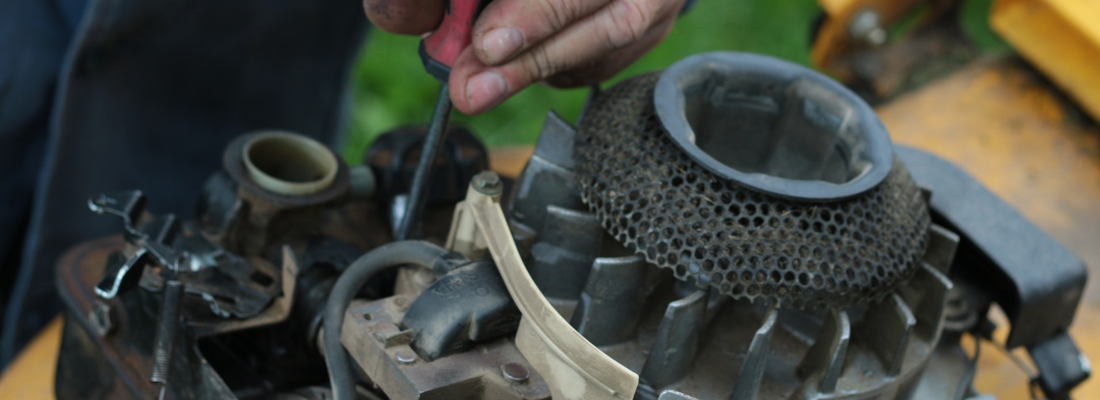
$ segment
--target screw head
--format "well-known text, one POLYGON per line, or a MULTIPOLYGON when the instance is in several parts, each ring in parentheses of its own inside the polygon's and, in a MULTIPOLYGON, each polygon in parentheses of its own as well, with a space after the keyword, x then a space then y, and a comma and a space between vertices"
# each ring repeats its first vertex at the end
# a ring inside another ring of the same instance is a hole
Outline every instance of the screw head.
POLYGON ((491 171, 483 171, 475 176, 472 181, 474 188, 480 192, 487 194, 495 194, 500 192, 501 188, 501 181, 499 175, 491 171))
POLYGON ((529 378, 529 370, 521 364, 517 363, 508 363, 501 366, 502 374, 509 380, 518 383, 526 382, 529 378))

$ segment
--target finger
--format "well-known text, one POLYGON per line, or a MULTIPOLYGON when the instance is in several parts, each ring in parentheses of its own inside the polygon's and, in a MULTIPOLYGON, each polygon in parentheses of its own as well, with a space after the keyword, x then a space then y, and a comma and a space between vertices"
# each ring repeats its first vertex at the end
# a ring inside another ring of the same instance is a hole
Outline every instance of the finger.
POLYGON ((507 97, 505 93, 515 93, 506 86, 506 84, 500 74, 483 73, 492 68, 479 61, 473 45, 465 49, 456 60, 450 74, 448 82, 452 103, 456 109, 467 115, 474 115, 493 107, 499 102, 475 111, 470 105, 467 96, 471 93, 481 93, 476 96, 496 96, 507 97), (472 79, 474 75, 478 75, 476 79, 472 79))
POLYGON ((460 57, 452 71, 450 82, 455 106, 461 111, 468 114, 476 114, 491 108, 532 83, 598 60, 615 51, 636 42, 648 32, 654 22, 655 14, 669 15, 667 3, 681 3, 677 1, 644 0, 615 0, 595 13, 581 20, 501 66, 488 67, 474 56, 460 57))
POLYGON ((488 65, 497 65, 526 50, 566 27, 606 6, 611 0, 494 0, 480 15, 475 25, 472 37, 479 60, 488 65))
POLYGON ((445 0, 363 0, 363 6, 368 18, 374 26, 391 33, 413 35, 419 35, 433 30, 441 23, 444 12, 445 0))
POLYGON ((655 27, 649 30, 639 41, 611 53, 595 62, 556 74, 543 80, 547 86, 558 88, 571 88, 587 86, 599 83, 611 78, 646 54, 650 50, 666 38, 671 31, 676 16, 671 16, 657 23, 655 27))

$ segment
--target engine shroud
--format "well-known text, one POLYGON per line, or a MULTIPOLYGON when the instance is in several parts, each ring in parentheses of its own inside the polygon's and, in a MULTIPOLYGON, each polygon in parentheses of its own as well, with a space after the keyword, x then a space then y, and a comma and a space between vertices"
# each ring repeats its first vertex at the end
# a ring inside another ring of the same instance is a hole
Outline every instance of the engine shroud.
POLYGON ((696 64, 694 72, 675 65, 664 73, 690 73, 707 77, 681 90, 688 106, 676 110, 695 132, 671 132, 658 114, 664 105, 653 100, 661 72, 640 76, 617 84, 599 97, 580 126, 575 153, 582 198, 612 236, 653 264, 674 270, 679 279, 693 279, 702 287, 713 287, 730 297, 789 308, 810 309, 864 305, 883 298, 915 273, 926 247, 930 219, 925 200, 904 166, 894 159, 887 136, 883 151, 879 120, 865 104, 852 102, 854 95, 815 72, 785 62, 747 54, 720 53, 721 57, 750 57, 756 62, 734 64, 751 70, 707 70, 715 65, 702 55, 679 62, 696 64), (814 184, 834 188, 821 196, 807 195, 814 184), (791 145, 809 140, 825 152, 791 145), (850 97, 819 95, 825 90, 846 92, 850 97), (837 107, 828 101, 853 103, 859 106, 837 107), (721 177, 722 168, 740 173, 721 177), (877 184, 870 185, 876 174, 885 175, 877 184), (729 156, 738 152, 757 161, 729 156), (685 143, 698 149, 684 151, 685 143))

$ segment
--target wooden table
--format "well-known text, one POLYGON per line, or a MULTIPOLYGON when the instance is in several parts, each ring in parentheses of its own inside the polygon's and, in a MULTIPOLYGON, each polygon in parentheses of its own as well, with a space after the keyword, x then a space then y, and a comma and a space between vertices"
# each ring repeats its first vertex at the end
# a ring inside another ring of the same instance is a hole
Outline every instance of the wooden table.
MULTIPOLYGON (((877 108, 895 142, 931 151, 955 163, 973 175, 1030 219, 1085 260, 1094 276, 1100 271, 1100 130, 1089 124, 1037 75, 1013 61, 991 60, 976 63, 953 75, 877 108)), ((58 319, 52 322, 13 363, 0 379, 0 399, 52 399, 54 372, 62 322, 58 319)), ((979 362, 976 386, 980 392, 993 394, 1000 400, 1030 400, 1027 388, 1028 377, 1003 354, 986 345, 979 362)), ((1095 278, 1090 281, 1071 332, 1079 346, 1094 363, 1100 363, 1100 320, 1100 285, 1095 278)), ((506 175, 517 175, 533 150, 529 147, 493 149, 490 167, 506 175)), ((1076 399, 1100 399, 1100 377, 1084 383, 1074 394, 1076 399)), ((1001 326, 995 335, 1003 342, 1007 332, 1007 323, 1002 314, 994 316, 1001 326)), ((1027 360, 1026 353, 1019 349, 1015 353, 1027 360)))

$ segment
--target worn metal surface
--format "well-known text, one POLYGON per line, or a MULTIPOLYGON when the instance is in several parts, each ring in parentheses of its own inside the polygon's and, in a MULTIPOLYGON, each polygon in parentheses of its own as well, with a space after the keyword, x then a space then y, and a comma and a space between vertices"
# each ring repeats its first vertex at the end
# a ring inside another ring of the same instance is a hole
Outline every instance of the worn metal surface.
MULTIPOLYGON (((145 196, 139 191, 117 193, 110 195, 102 194, 89 200, 89 207, 97 213, 121 216, 124 224, 124 236, 128 245, 126 251, 113 253, 106 260, 103 279, 95 287, 96 294, 102 299, 111 300, 141 285, 142 289, 154 292, 162 292, 166 306, 162 314, 177 314, 180 297, 185 294, 199 297, 208 304, 209 312, 185 313, 188 319, 199 323, 216 325, 234 317, 249 320, 242 322, 234 321, 224 325, 258 326, 281 321, 289 307, 268 308, 279 289, 275 284, 277 277, 283 276, 282 283, 293 289, 294 277, 298 272, 292 253, 284 245, 282 255, 284 267, 281 275, 265 260, 255 257, 247 259, 228 252, 199 233, 200 228, 190 223, 180 224, 173 214, 154 216, 144 212, 145 196), (275 311, 277 318, 272 320, 270 315, 254 318, 265 312, 275 311), (144 215, 139 222, 133 215, 144 215)), ((162 320, 159 325, 168 326, 169 320, 162 320)))
POLYGON ((327 203, 347 194, 349 183, 349 175, 348 166, 341 160, 337 159, 337 171, 332 184, 319 191, 306 195, 288 195, 275 193, 265 189, 251 179, 243 157, 244 147, 258 136, 268 131, 260 131, 239 136, 228 145, 223 154, 223 168, 243 190, 242 197, 254 196, 267 202, 279 208, 293 208, 304 207, 327 203))
POLYGON ((510 174, 519 178, 511 196, 513 200, 508 206, 508 212, 512 221, 530 230, 539 230, 544 222, 547 206, 551 205, 577 210, 581 204, 580 194, 574 178, 572 153, 576 132, 572 126, 555 113, 550 112, 542 128, 534 153, 517 165, 523 165, 522 172, 510 174))
POLYGON ((661 388, 679 380, 685 376, 699 349, 702 332, 706 325, 706 310, 707 290, 699 290, 687 297, 670 302, 667 307, 656 333, 656 338, 641 370, 642 384, 647 385, 651 388, 661 388))
POLYGON ((647 267, 641 257, 635 256, 608 258, 603 257, 594 259, 583 291, 580 295, 577 306, 570 320, 571 325, 583 336, 596 346, 608 345, 623 342, 631 336, 642 314, 644 305, 642 301, 646 284, 647 267))
POLYGON ((830 310, 823 323, 818 337, 802 359, 797 370, 800 376, 804 381, 803 385, 812 387, 816 384, 816 390, 822 393, 833 393, 843 368, 844 359, 851 336, 851 328, 850 319, 846 313, 835 310, 830 310))
MULTIPOLYGON (((69 309, 62 348, 65 352, 58 365, 58 396, 62 398, 151 398, 157 395, 158 386, 150 381, 150 373, 156 364, 154 340, 162 296, 142 290, 129 291, 109 300, 100 300, 91 290, 104 268, 103 262, 108 255, 125 247, 125 241, 117 236, 86 243, 67 253, 59 264, 59 285, 69 309), (110 306, 117 322, 109 333, 97 337, 95 327, 83 316, 101 304, 110 306), (88 375, 90 368, 101 372, 88 375)), ((234 394, 203 357, 199 342, 193 334, 181 334, 174 339, 175 346, 164 346, 158 376, 171 376, 169 390, 170 395, 186 398, 197 396, 228 398, 234 394)), ((207 307, 203 301, 192 296, 185 296, 181 305, 184 309, 202 309, 207 307)), ((261 316, 252 324, 250 320, 222 330, 240 329, 279 321, 261 316)))
MULTIPOLYGON (((149 381, 149 373, 153 368, 153 334, 156 328, 156 311, 159 307, 159 298, 154 295, 145 295, 143 290, 127 292, 115 298, 103 301, 119 312, 120 324, 111 335, 96 337, 88 333, 93 330, 81 316, 95 306, 97 299, 89 282, 97 282, 104 269, 102 261, 111 253, 125 247, 125 241, 116 236, 86 243, 65 254, 59 264, 58 280, 64 299, 73 313, 67 320, 64 338, 70 345, 61 347, 75 354, 71 357, 64 357, 59 361, 58 373, 59 397, 71 398, 85 392, 84 396, 94 393, 105 395, 112 393, 109 398, 151 398, 157 395, 158 386, 149 381), (128 308, 127 305, 148 301, 148 310, 128 308), (105 368, 104 372, 96 375, 86 375, 86 368, 105 368)), ((192 377, 190 373, 184 374, 173 364, 174 375, 184 383, 192 377)), ((181 358, 186 346, 178 346, 173 353, 181 358)))
POLYGON ((537 229, 539 233, 530 251, 529 272, 543 294, 549 298, 575 300, 579 298, 584 288, 593 263, 599 254, 605 234, 596 215, 583 211, 568 209, 550 205, 546 209, 543 225, 537 229))
MULTIPOLYGON (((908 310, 921 309, 924 304, 942 304, 943 297, 914 288, 929 296, 911 303, 893 297, 881 305, 885 313, 901 313, 902 320, 886 318, 875 319, 858 312, 854 318, 844 312, 820 315, 783 310, 772 323, 767 311, 742 301, 732 302, 712 311, 716 316, 697 331, 699 353, 695 354, 686 349, 692 346, 680 346, 677 351, 689 354, 663 351, 662 339, 667 326, 689 333, 691 324, 684 320, 675 325, 665 323, 677 303, 672 301, 663 318, 660 307, 652 306, 631 342, 600 348, 629 368, 641 368, 644 382, 639 393, 649 397, 669 388, 701 399, 738 398, 781 398, 818 399, 841 398, 887 398, 908 392, 918 384, 932 387, 930 395, 916 399, 932 399, 948 397, 954 393, 954 384, 945 385, 940 381, 927 382, 919 378, 922 366, 931 360, 931 349, 939 338, 907 334, 938 322, 915 319, 908 310), (688 358, 675 369, 666 369, 662 375, 649 373, 652 362, 668 356, 688 358), (896 332, 892 339, 881 340, 887 332, 896 332), (744 371, 768 371, 760 377, 744 371), (853 330, 852 325, 863 325, 864 330, 853 330), (655 388, 650 385, 658 382, 663 385, 655 388)), ((659 305, 676 299, 668 288, 657 291, 647 304, 659 305)), ((949 347, 958 348, 957 344, 947 343, 949 347)))
POLYGON ((510 339, 506 338, 478 345, 470 351, 463 352, 429 361, 419 358, 410 346, 412 332, 398 327, 413 299, 401 295, 369 302, 357 301, 348 308, 342 333, 342 342, 357 363, 383 392, 393 400, 430 399, 481 400, 550 399, 550 391, 542 377, 536 371, 528 369, 529 364, 510 339), (525 379, 516 379, 519 367, 528 370, 525 379))
POLYGON ((282 322, 291 314, 291 308, 295 305, 294 300, 298 290, 297 281, 300 270, 298 263, 293 253, 288 246, 283 246, 282 251, 282 264, 279 282, 281 291, 281 295, 275 298, 269 306, 250 318, 242 320, 232 319, 198 319, 188 323, 196 336, 202 337, 224 332, 229 332, 270 325, 282 322))
POLYGON ((218 212, 217 217, 204 217, 207 222, 221 222, 215 226, 207 226, 206 235, 231 252, 247 257, 259 255, 269 249, 269 244, 291 242, 320 230, 318 225, 323 208, 347 197, 350 185, 349 168, 342 160, 337 159, 337 171, 331 185, 317 192, 306 195, 283 195, 266 190, 251 179, 242 154, 245 145, 264 132, 257 132, 237 137, 227 146, 223 154, 223 171, 215 172, 207 183, 200 204, 209 204, 199 208, 218 212), (223 173, 231 178, 232 184, 224 180, 223 173), (226 190, 236 190, 234 194, 223 192, 226 190))
POLYGON ((773 307, 766 311, 762 322, 754 334, 746 352, 732 392, 729 397, 730 400, 756 400, 760 395, 760 389, 769 359, 776 358, 772 354, 771 340, 776 328, 778 316, 778 310, 773 307))
POLYGON ((355 245, 370 249, 376 243, 369 227, 352 207, 323 210, 343 197, 342 193, 303 196, 285 205, 273 193, 254 197, 244 192, 249 182, 226 183, 224 176, 217 173, 203 192, 204 210, 218 215, 202 220, 215 224, 181 223, 170 215, 157 216, 144 212, 144 197, 139 191, 89 199, 91 210, 124 218, 124 240, 96 241, 70 251, 58 266, 59 285, 69 309, 58 368, 58 398, 147 398, 158 392, 173 398, 227 398, 248 397, 320 383, 324 377, 314 345, 317 317, 317 288, 326 289, 326 279, 347 264, 346 254, 358 255, 355 245), (238 255, 218 245, 227 242, 242 244, 251 257, 238 255), (294 247, 310 262, 305 271, 299 269, 294 247), (89 276, 108 274, 97 287, 89 276), (241 242, 237 240, 261 229, 263 234, 241 242), (309 237, 327 233, 332 237, 319 241, 309 237), (281 270, 268 260, 282 260, 281 270), (309 287, 296 285, 302 277, 309 287), (333 237, 348 238, 354 246, 333 237), (97 374, 81 373, 90 369, 101 371, 97 374))

